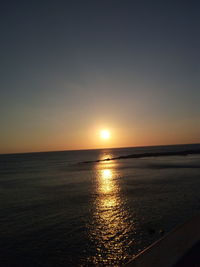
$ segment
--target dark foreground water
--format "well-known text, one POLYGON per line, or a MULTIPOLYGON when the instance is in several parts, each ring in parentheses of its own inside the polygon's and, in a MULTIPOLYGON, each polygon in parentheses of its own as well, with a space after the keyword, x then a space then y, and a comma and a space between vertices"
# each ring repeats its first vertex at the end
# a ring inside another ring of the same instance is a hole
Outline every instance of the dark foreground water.
POLYGON ((151 157, 136 159, 126 159, 97 162, 86 164, 80 162, 109 158, 138 153, 170 151, 181 151, 187 149, 200 149, 200 144, 187 146, 175 146, 136 148, 57 152, 8 155, 0 155, 0 266, 35 266, 64 266, 121 265, 130 260, 133 256, 176 226, 200 211, 200 155, 151 157))

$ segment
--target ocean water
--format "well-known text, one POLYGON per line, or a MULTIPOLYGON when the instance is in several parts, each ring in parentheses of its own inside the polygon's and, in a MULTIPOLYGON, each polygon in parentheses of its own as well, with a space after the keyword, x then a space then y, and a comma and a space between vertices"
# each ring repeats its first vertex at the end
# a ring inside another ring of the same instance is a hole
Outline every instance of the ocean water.
POLYGON ((0 266, 35 266, 93 266, 97 265, 104 266, 121 266, 130 260, 140 251, 158 239, 178 225, 186 221, 194 215, 200 212, 200 155, 150 157, 146 158, 113 160, 87 163, 82 162, 148 152, 181 151, 188 149, 200 149, 200 145, 186 145, 182 146, 172 146, 75 151, 69 151, 23 154, 0 155, 0 266))

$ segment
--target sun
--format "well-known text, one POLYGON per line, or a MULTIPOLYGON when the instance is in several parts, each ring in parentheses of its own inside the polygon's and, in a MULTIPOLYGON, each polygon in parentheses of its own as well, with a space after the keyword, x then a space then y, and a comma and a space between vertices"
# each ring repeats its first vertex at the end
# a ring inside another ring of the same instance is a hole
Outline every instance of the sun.
POLYGON ((102 139, 109 139, 110 137, 110 131, 106 130, 102 130, 100 133, 102 139))

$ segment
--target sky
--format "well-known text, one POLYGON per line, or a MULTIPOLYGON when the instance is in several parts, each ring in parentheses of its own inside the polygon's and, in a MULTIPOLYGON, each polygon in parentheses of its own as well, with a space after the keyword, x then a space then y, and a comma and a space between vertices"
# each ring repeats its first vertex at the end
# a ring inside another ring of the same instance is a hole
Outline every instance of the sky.
POLYGON ((200 104, 200 33, 200 4, 196 1, 134 1, 130 0, 56 1, 10 1, 1 1, 0 16, 0 30, 1 34, 0 53, 0 153, 8 153, 101 148, 196 143, 200 143, 200 104), (111 135, 110 139, 100 139, 99 132, 103 129, 108 129, 111 135))

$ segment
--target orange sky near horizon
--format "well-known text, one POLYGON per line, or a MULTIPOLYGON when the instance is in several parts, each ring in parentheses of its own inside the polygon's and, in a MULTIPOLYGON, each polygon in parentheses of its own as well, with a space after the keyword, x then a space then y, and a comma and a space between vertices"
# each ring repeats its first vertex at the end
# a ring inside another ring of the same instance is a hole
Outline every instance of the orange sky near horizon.
POLYGON ((4 140, 1 139, 0 154, 9 153, 17 153, 30 152, 51 151, 73 150, 86 149, 93 149, 112 148, 123 147, 146 146, 160 145, 183 144, 199 143, 199 136, 197 133, 196 125, 185 127, 185 124, 173 125, 171 122, 171 127, 155 126, 155 125, 150 128, 149 125, 138 128, 133 126, 125 127, 124 124, 121 128, 110 124, 100 125, 97 127, 91 127, 86 129, 82 129, 74 131, 72 129, 70 132, 67 126, 61 129, 53 130, 53 124, 51 132, 50 128, 48 131, 43 128, 37 129, 30 131, 22 132, 19 134, 8 135, 4 137, 4 140), (106 129, 110 131, 110 138, 104 139, 100 136, 103 129, 106 129))

